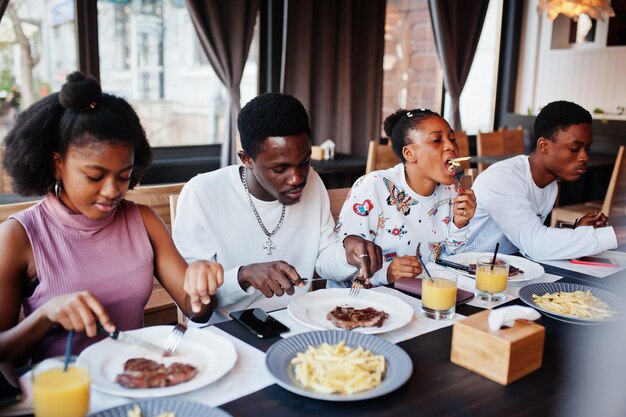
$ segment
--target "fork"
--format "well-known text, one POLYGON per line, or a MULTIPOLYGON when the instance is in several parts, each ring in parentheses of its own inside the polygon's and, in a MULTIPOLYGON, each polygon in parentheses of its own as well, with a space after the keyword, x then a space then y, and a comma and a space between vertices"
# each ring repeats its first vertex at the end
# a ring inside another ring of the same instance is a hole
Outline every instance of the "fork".
POLYGON ((350 289, 349 294, 352 298, 357 298, 360 291, 363 287, 363 281, 360 280, 355 278, 352 282, 352 285, 350 289))
POLYGON ((171 355, 175 354, 178 346, 188 327, 188 322, 190 318, 186 316, 184 323, 177 323, 172 330, 169 336, 164 345, 165 350, 171 355))
POLYGON ((457 189, 461 188, 460 187, 460 181, 464 174, 464 172, 463 168, 459 165, 454 167, 454 176, 457 182, 457 189))

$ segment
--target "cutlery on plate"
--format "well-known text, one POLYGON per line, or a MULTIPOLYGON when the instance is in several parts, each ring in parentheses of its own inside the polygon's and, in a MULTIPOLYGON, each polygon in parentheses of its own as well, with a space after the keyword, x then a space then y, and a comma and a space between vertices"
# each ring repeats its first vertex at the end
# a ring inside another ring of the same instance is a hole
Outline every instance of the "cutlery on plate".
POLYGON ((467 265, 462 264, 442 259, 436 259, 435 262, 437 264, 450 267, 456 269, 462 270, 472 275, 475 275, 476 273, 475 269, 467 265))
POLYGON ((145 340, 122 331, 117 330, 114 332, 109 332, 99 323, 97 324, 98 332, 112 338, 113 339, 124 343, 136 345, 141 346, 164 355, 170 355, 170 353, 165 349, 157 345, 145 340))

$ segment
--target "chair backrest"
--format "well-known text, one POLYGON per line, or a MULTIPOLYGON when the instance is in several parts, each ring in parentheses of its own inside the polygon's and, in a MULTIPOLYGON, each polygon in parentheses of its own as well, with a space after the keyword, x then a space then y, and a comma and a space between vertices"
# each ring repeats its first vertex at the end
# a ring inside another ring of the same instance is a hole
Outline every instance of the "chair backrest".
POLYGON ((179 198, 179 193, 175 194, 170 194, 169 196, 170 212, 170 222, 172 228, 173 226, 176 215, 178 196, 179 198))
MULTIPOLYGON (((524 143, 523 130, 519 128, 512 130, 506 130, 502 129, 492 132, 478 132, 477 137, 477 154, 479 157, 488 156, 510 156, 524 154, 524 143)), ((478 162, 478 171, 481 172, 488 167, 491 163, 478 162)))
POLYGON ((180 193, 185 183, 177 183, 175 184, 148 186, 141 186, 127 192, 125 199, 151 207, 167 226, 171 231, 170 195, 180 193))
POLYGON ((37 200, 33 201, 21 202, 17 203, 5 204, 0 205, 0 223, 4 222, 11 215, 24 210, 36 204, 39 201, 37 200))
POLYGON ((389 141, 383 145, 377 140, 373 140, 369 142, 368 154, 366 166, 366 173, 378 170, 389 168, 399 163, 400 160, 393 151, 389 141))
MULTIPOLYGON (((459 157, 465 157, 470 156, 470 152, 469 141, 468 137, 466 133, 462 131, 455 133, 456 141, 459 148, 459 157)), ((461 161, 460 164, 464 171, 467 171, 470 167, 470 161, 461 161)))
POLYGON ((602 212, 608 215, 611 220, 614 218, 626 216, 626 175, 625 146, 623 145, 619 147, 616 160, 602 208, 602 212))
POLYGON ((348 187, 344 188, 331 189, 327 190, 328 192, 330 203, 330 209, 334 220, 337 222, 340 212, 347 197, 351 189, 352 188, 348 187))

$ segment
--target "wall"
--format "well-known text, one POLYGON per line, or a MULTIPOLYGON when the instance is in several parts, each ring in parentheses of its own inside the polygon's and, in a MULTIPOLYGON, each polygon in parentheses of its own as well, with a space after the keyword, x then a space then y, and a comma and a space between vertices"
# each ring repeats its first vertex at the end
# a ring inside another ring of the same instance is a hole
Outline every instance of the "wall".
MULTIPOLYGON (((590 111, 597 107, 607 112, 614 112, 618 106, 626 106, 626 47, 600 47, 592 46, 563 49, 551 49, 553 25, 547 18, 545 13, 540 16, 536 13, 537 0, 528 0, 526 4, 520 53, 520 60, 515 112, 526 115, 530 110, 534 115, 546 104, 554 100, 563 99, 578 103, 590 111)), ((609 116, 617 120, 626 120, 624 116, 609 116)))

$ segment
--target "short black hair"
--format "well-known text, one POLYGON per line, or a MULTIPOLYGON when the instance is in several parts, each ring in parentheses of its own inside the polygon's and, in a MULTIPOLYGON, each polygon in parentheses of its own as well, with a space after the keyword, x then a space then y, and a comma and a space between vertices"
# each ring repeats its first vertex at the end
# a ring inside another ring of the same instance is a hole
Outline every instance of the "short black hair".
POLYGON ((439 114, 428 109, 415 109, 411 110, 399 109, 395 112, 385 118, 383 127, 386 135, 391 141, 392 149, 401 161, 405 161, 402 151, 405 146, 410 143, 408 137, 410 129, 418 129, 421 122, 426 119, 433 116, 441 117, 439 114))
POLYGON ((139 118, 129 103, 122 98, 102 92, 100 85, 95 78, 86 76, 80 72, 74 72, 69 75, 60 93, 54 93, 36 102, 19 115, 14 126, 6 136, 3 164, 11 178, 14 191, 24 196, 43 195, 51 189, 56 181, 53 159, 53 152, 58 152, 63 158, 71 146, 79 147, 102 141, 130 145, 134 150, 134 161, 129 187, 133 188, 139 181, 152 160, 152 152, 139 118))
POLYGON ((254 98, 243 107, 238 116, 237 122, 243 149, 253 160, 261 150, 264 142, 268 137, 279 136, 290 136, 305 133, 310 137, 309 117, 302 103, 292 95, 277 93, 265 93, 254 98))
POLYGON ((550 103, 543 107, 535 119, 533 131, 533 151, 536 146, 538 139, 542 137, 555 142, 559 131, 566 129, 570 126, 580 124, 592 124, 592 119, 591 114, 581 106, 572 102, 566 101, 556 101, 550 103))

